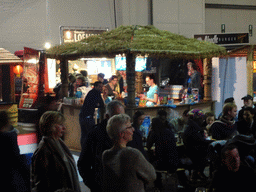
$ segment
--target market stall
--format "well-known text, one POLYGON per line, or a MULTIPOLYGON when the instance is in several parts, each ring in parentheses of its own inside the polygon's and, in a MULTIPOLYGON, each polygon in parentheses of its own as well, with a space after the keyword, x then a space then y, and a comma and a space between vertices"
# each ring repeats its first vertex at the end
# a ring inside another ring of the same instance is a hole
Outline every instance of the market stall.
MULTIPOLYGON (((218 56, 226 52, 224 48, 209 42, 201 41, 194 39, 190 39, 183 36, 160 30, 152 26, 122 26, 97 36, 90 37, 79 42, 60 45, 52 48, 47 52, 47 57, 58 59, 60 60, 62 69, 61 78, 63 86, 63 95, 67 97, 68 87, 68 60, 73 60, 79 58, 103 57, 110 58, 114 58, 120 54, 125 55, 126 59, 126 69, 127 93, 128 93, 126 109, 126 113, 132 116, 138 108, 135 103, 136 91, 136 82, 138 79, 135 80, 135 64, 137 56, 146 56, 152 58, 170 58, 203 59, 203 64, 204 68, 203 72, 204 80, 204 101, 196 104, 192 103, 177 105, 172 110, 180 109, 182 112, 182 106, 192 108, 194 107, 207 109, 204 111, 212 111, 214 107, 211 97, 211 58, 214 56, 218 56)), ((67 128, 70 136, 67 136, 66 141, 70 148, 76 148, 75 139, 72 135, 73 131, 68 126, 67 128)), ((171 109, 167 106, 157 106, 155 107, 145 107, 142 109, 147 111, 148 115, 155 115, 159 107, 171 109)), ((78 122, 78 116, 74 111, 76 108, 71 109, 71 107, 65 108, 65 104, 63 110, 65 116, 75 115, 76 116, 74 120, 78 122)), ((74 121, 72 121, 70 125, 72 127, 74 121)), ((80 130, 80 127, 75 128, 80 130)))
POLYGON ((11 53, 3 48, 0 48, 0 110, 6 110, 9 114, 12 125, 17 126, 18 116, 18 105, 15 101, 15 80, 16 76, 20 75, 22 69, 23 61, 16 56, 11 53))

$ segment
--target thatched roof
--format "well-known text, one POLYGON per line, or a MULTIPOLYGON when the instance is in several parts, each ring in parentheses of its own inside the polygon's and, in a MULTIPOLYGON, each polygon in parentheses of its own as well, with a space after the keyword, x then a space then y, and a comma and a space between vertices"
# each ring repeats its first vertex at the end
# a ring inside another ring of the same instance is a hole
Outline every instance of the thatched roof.
POLYGON ((18 57, 11 53, 5 49, 4 48, 0 48, 0 65, 5 64, 16 64, 23 63, 23 61, 18 57))
POLYGON ((117 54, 130 52, 143 55, 147 54, 151 57, 165 57, 188 58, 207 58, 222 55, 226 53, 226 49, 224 48, 209 42, 196 40, 197 39, 187 38, 183 36, 166 31, 157 29, 153 26, 140 26, 121 26, 108 32, 104 32, 102 35, 92 36, 79 42, 71 43, 55 46, 47 51, 47 57, 60 59, 61 58, 75 59, 83 57, 113 57, 117 54))

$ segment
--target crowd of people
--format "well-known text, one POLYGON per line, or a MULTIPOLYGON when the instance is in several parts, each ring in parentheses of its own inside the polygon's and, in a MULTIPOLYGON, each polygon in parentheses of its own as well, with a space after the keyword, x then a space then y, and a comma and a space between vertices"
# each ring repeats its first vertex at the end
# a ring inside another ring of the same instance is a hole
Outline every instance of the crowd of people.
MULTIPOLYGON (((85 185, 92 191, 146 191, 148 184, 154 182, 154 186, 160 190, 163 188, 161 170, 170 173, 175 173, 179 167, 183 167, 184 163, 181 156, 186 156, 191 161, 193 170, 191 176, 177 174, 181 184, 188 185, 196 181, 210 181, 209 188, 213 191, 256 191, 253 181, 256 179, 256 139, 256 121, 255 116, 256 108, 253 104, 253 96, 247 95, 242 98, 244 105, 238 114, 234 98, 226 98, 221 114, 215 120, 215 114, 211 112, 206 113, 199 109, 185 110, 181 117, 168 121, 168 113, 164 110, 158 111, 157 117, 151 117, 152 121, 149 132, 148 137, 144 139, 140 128, 145 118, 144 111, 136 111, 132 118, 125 114, 125 105, 117 100, 119 94, 115 88, 119 80, 118 76, 112 76, 109 83, 104 80, 104 74, 99 74, 93 88, 87 92, 79 116, 79 121, 81 128, 81 152, 76 166, 76 164, 71 152, 63 140, 65 132, 65 119, 62 113, 49 106, 53 100, 49 97, 47 106, 42 107, 38 124, 38 133, 40 132, 40 141, 36 150, 33 155, 30 169, 25 165, 24 160, 20 154, 17 142, 17 131, 11 126, 6 112, 0 112, 0 141, 9 148, 2 148, 4 154, 8 154, 8 158, 2 158, 2 163, 8 166, 3 170, 5 175, 4 182, 7 188, 13 185, 13 191, 35 191, 39 192, 74 191, 81 191, 77 171, 81 176, 85 185), (94 115, 96 107, 105 114, 103 119, 95 125, 94 115), (212 178, 207 177, 204 172, 209 163, 214 167, 212 178), (177 134, 182 141, 177 142, 177 134), (106 93, 112 98, 107 100, 106 93), (184 149, 181 154, 180 145, 184 149), (26 178, 30 176, 30 181, 26 178)), ((150 85, 150 94, 142 96, 150 105, 157 102, 158 89, 153 77, 149 75, 146 79, 147 84, 150 85)), ((75 78, 70 75, 70 82, 71 90, 78 90, 72 95, 83 95, 83 86, 87 86, 86 80, 80 76, 75 78)))

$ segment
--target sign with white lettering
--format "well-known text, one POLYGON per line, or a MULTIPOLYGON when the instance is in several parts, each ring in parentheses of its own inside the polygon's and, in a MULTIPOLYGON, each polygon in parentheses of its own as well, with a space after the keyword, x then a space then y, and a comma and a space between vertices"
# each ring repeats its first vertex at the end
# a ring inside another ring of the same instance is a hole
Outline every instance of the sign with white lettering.
POLYGON ((80 27, 65 27, 63 26, 59 29, 61 29, 61 43, 65 43, 76 42, 81 41, 81 40, 89 37, 89 36, 102 34, 104 32, 108 30, 107 28, 98 28, 80 27))
POLYGON ((240 44, 244 44, 249 43, 249 34, 247 33, 234 33, 226 34, 221 33, 223 34, 200 34, 194 35, 194 38, 198 40, 202 40, 214 43, 220 45, 240 44))

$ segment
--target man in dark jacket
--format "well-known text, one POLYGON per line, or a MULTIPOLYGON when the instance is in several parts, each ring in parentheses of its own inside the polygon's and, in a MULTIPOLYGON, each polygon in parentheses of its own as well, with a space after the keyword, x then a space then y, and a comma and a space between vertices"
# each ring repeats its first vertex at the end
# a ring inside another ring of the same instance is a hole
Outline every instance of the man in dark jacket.
POLYGON ((221 158, 222 166, 216 170, 213 177, 210 189, 217 192, 236 191, 256 191, 255 183, 255 179, 256 179, 254 171, 254 167, 249 166, 242 154, 243 151, 241 147, 242 145, 246 147, 249 146, 255 146, 255 141, 253 137, 250 138, 246 135, 244 140, 243 136, 238 135, 233 139, 221 150, 221 158))
POLYGON ((253 97, 251 95, 247 95, 242 98, 240 99, 243 100, 244 104, 244 105, 240 111, 239 111, 238 115, 238 119, 239 121, 243 119, 243 113, 244 109, 248 107, 252 107, 254 110, 256 114, 256 107, 253 103, 253 97))
POLYGON ((103 86, 102 82, 98 81, 94 83, 94 87, 93 89, 89 91, 85 99, 82 107, 79 114, 79 121, 81 128, 81 147, 83 146, 83 142, 84 142, 87 135, 92 129, 95 125, 94 112, 95 114, 95 108, 103 108, 104 106, 104 102, 101 95, 103 87, 103 86))
POLYGON ((212 135, 212 138, 218 140, 226 140, 230 139, 238 133, 237 130, 237 125, 234 119, 236 117, 237 113, 237 107, 235 103, 226 103, 223 108, 223 114, 220 119, 214 122, 209 129, 212 135))
POLYGON ((202 123, 204 119, 204 113, 198 109, 194 109, 194 110, 189 111, 188 114, 190 118, 188 122, 188 126, 184 133, 183 137, 183 141, 186 149, 186 153, 191 160, 192 160, 194 166, 194 170, 192 176, 192 180, 201 179, 206 179, 206 177, 203 173, 204 170, 206 165, 206 158, 208 151, 209 144, 213 142, 212 140, 207 140, 205 135, 204 134, 204 129, 200 126, 202 123))
POLYGON ((106 108, 106 119, 99 124, 95 126, 97 127, 91 131, 90 131, 83 145, 82 150, 80 156, 78 160, 78 169, 80 174, 83 179, 84 184, 89 187, 92 192, 98 192, 102 191, 103 178, 102 177, 103 172, 102 159, 102 154, 105 150, 110 149, 113 145, 113 141, 109 137, 106 131, 107 122, 109 118, 117 114, 125 114, 124 106, 118 101, 111 101, 106 108))

